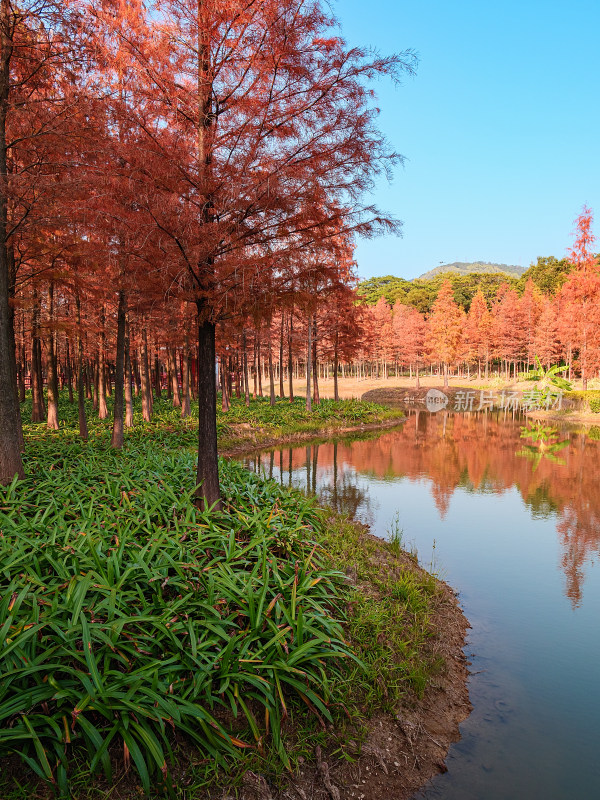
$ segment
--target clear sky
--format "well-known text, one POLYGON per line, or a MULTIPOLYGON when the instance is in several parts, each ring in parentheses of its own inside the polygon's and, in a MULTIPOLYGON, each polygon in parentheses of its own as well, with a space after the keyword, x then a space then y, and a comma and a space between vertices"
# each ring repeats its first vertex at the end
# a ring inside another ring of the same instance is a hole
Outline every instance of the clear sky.
POLYGON ((600 0, 406 0, 338 0, 332 4, 348 43, 370 45, 385 54, 413 48, 419 55, 418 74, 397 88, 385 82, 377 84, 380 125, 394 148, 407 158, 391 185, 381 182, 374 199, 384 210, 404 221, 403 238, 387 237, 360 242, 356 254, 361 278, 391 274, 411 278, 441 263, 478 260, 527 266, 540 255, 564 256, 572 241, 573 222, 585 203, 600 217, 600 0))

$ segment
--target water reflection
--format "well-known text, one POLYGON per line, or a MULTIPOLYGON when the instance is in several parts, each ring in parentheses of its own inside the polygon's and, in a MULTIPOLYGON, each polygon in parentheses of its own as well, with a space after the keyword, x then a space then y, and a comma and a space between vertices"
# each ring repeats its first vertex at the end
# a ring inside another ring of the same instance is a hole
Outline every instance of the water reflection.
POLYGON ((480 414, 453 414, 445 411, 434 415, 416 409, 401 428, 368 439, 336 441, 270 452, 256 457, 252 466, 288 485, 293 485, 316 494, 321 502, 371 525, 377 506, 368 483, 360 476, 385 481, 428 481, 431 498, 442 520, 446 517, 452 499, 458 488, 477 494, 502 494, 516 488, 534 519, 554 518, 562 549, 561 563, 566 579, 566 592, 575 607, 582 601, 585 563, 600 552, 600 489, 598 485, 598 460, 600 444, 581 433, 563 431, 539 424, 522 425, 523 420, 505 411, 480 414))
POLYGON ((556 464, 564 466, 566 462, 558 457, 558 453, 570 444, 568 439, 559 440, 559 433, 557 428, 550 426, 546 426, 542 423, 531 423, 521 428, 521 438, 530 440, 531 444, 525 445, 522 450, 517 452, 517 456, 529 458, 533 463, 534 472, 536 470, 541 460, 545 458, 556 464))
POLYGON ((445 579, 458 591, 471 627, 467 652, 471 662, 470 695, 475 710, 461 728, 461 741, 450 749, 447 774, 435 779, 419 797, 449 800, 520 800, 600 797, 600 761, 597 757, 597 743, 600 739, 600 694, 598 690, 600 581, 596 564, 600 546, 599 428, 589 434, 534 425, 510 412, 458 414, 415 410, 400 429, 357 440, 341 440, 265 453, 253 459, 250 466, 284 483, 313 491, 321 501, 370 525, 374 533, 385 538, 398 516, 407 546, 415 546, 426 567, 435 541, 435 557, 445 579))
POLYGON ((337 441, 325 444, 317 444, 301 447, 273 450, 246 460, 245 464, 256 472, 260 472, 266 477, 277 480, 281 485, 299 488, 316 496, 320 504, 334 509, 366 524, 374 523, 372 502, 367 488, 360 485, 357 472, 345 457, 344 445, 337 441))

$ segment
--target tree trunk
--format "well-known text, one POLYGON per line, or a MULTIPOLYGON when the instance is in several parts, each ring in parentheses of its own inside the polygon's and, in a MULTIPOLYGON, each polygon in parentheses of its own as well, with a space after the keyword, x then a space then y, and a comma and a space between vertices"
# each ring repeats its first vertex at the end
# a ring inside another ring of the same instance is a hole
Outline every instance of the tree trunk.
POLYGON ((312 412, 311 372, 312 352, 312 317, 309 316, 307 327, 306 376, 306 409, 308 412, 312 412))
POLYGON ((142 415, 145 422, 150 422, 152 414, 152 398, 150 384, 150 376, 148 366, 148 354, 147 333, 145 328, 142 328, 141 349, 139 358, 140 364, 141 395, 142 399, 142 415))
POLYGON ((171 389, 172 403, 174 408, 181 408, 181 401, 178 376, 176 353, 170 346, 167 350, 168 364, 168 368, 171 378, 171 389))
POLYGON ((260 336, 257 332, 256 358, 256 369, 258 374, 258 378, 259 396, 263 397, 262 375, 261 362, 261 349, 260 336))
POLYGON ((269 377, 270 397, 270 405, 275 406, 276 401, 275 388, 274 371, 273 367, 272 348, 271 335, 270 322, 269 325, 269 330, 268 353, 268 373, 269 377))
POLYGON ((253 375, 253 394, 255 401, 258 397, 258 380, 257 357, 257 343, 255 335, 253 345, 253 363, 252 367, 253 375))
POLYGON ((117 315, 116 371, 115 376, 114 409, 113 414, 113 427, 111 441, 111 448, 122 449, 124 441, 124 394, 125 360, 126 316, 126 298, 124 290, 120 288, 117 315))
POLYGON ((81 335, 81 307, 79 294, 76 294, 76 298, 77 350, 77 384, 78 406, 78 413, 79 435, 83 441, 88 441, 88 429, 86 416, 84 390, 84 376, 83 345, 81 335))
POLYGON ((73 386, 73 372, 72 370, 70 341, 68 336, 65 337, 65 372, 68 394, 68 400, 71 405, 74 401, 73 386))
POLYGON ((334 358, 333 369, 334 391, 334 401, 339 401, 338 373, 339 356, 338 352, 339 344, 339 332, 338 328, 336 328, 334 344, 334 358))
POLYGON ((200 499, 201 507, 206 510, 216 504, 217 509, 221 509, 220 489, 219 484, 216 415, 216 377, 215 324, 206 318, 208 313, 200 299, 197 303, 198 311, 198 396, 199 408, 197 485, 196 496, 200 499))
POLYGON ((248 367, 247 344, 246 332, 244 328, 242 332, 242 349, 243 371, 245 402, 246 407, 250 407, 250 399, 249 376, 248 367))
POLYGON ((182 379, 183 399, 181 409, 181 418, 187 418, 190 414, 190 372, 189 349, 189 343, 187 330, 185 331, 182 368, 182 379))
POLYGON ((228 412, 230 407, 229 396, 230 396, 229 389, 229 367, 228 358, 226 355, 222 362, 221 369, 222 402, 222 412, 228 412))
POLYGON ((289 313, 288 330, 288 373, 289 399, 290 403, 294 403, 293 378, 293 310, 289 313))
POLYGON ((13 374, 16 374, 14 338, 11 322, 11 311, 9 301, 11 281, 10 277, 7 244, 8 224, 7 169, 6 120, 8 105, 10 60, 12 53, 12 43, 8 35, 11 13, 9 0, 2 0, 0 7, 0 34, 1 38, 0 57, 0 484, 5 485, 11 483, 15 476, 24 477, 24 472, 21 454, 21 417, 13 374))
MULTIPOLYGON (((156 345, 155 356, 155 383, 154 385, 156 398, 159 399, 161 398, 161 367, 158 350, 158 345, 156 345)), ((147 341, 146 343, 146 352, 147 350, 147 341)))
POLYGON ((32 423, 38 423, 43 422, 46 418, 46 412, 43 391, 43 380, 41 356, 40 327, 40 309, 36 290, 34 288, 33 297, 32 326, 32 361, 31 372, 32 394, 32 423))
POLYGON ((313 399, 315 404, 319 404, 320 400, 319 392, 318 373, 317 346, 317 319, 315 314, 312 321, 313 329, 312 356, 313 386, 313 399))
POLYGON ((48 405, 47 428, 53 430, 59 430, 58 409, 58 394, 57 363, 55 345, 55 337, 53 327, 54 319, 54 283, 51 281, 48 287, 48 293, 47 297, 48 309, 47 355, 47 389, 48 405))
POLYGON ((130 341, 130 326, 128 317, 126 315, 125 334, 125 358, 124 381, 125 411, 125 427, 129 428, 133 427, 133 409, 132 386, 132 371, 130 341))
POLYGON ((280 335, 279 358, 279 373, 280 395, 281 399, 285 399, 284 376, 283 360, 284 352, 284 326, 285 316, 282 310, 281 315, 280 335))
POLYGON ((100 317, 101 332, 100 335, 100 344, 98 358, 98 413, 101 420, 108 418, 108 411, 106 401, 106 385, 105 352, 104 354, 106 337, 105 332, 105 308, 103 305, 100 317))

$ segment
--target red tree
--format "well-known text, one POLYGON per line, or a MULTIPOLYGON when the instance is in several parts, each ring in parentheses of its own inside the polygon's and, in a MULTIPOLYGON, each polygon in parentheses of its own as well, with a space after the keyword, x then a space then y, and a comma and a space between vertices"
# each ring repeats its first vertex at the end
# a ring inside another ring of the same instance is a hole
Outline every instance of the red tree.
POLYGON ((448 388, 448 378, 449 366, 455 363, 459 350, 462 338, 464 313, 454 300, 452 286, 449 280, 445 280, 442 284, 436 299, 432 307, 432 311, 429 321, 429 337, 428 344, 432 358, 443 364, 444 382, 444 387, 448 388))
POLYGON ((570 256, 575 268, 569 275, 561 290, 563 305, 563 316, 562 320, 563 334, 578 352, 583 389, 587 390, 587 382, 592 372, 600 367, 600 269, 598 261, 591 248, 595 240, 592 231, 593 214, 589 208, 585 207, 576 221, 575 240, 570 256))

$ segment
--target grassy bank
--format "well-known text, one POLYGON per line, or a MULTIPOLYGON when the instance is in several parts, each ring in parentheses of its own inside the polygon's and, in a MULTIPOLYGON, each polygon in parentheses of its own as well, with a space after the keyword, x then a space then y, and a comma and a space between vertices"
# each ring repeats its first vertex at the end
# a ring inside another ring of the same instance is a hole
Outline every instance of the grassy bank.
POLYGON ((109 449, 109 424, 93 422, 89 443, 80 443, 64 403, 62 431, 49 433, 41 426, 27 426, 26 480, 0 491, 0 794, 1 798, 66 796, 126 798, 140 791, 155 796, 204 798, 206 786, 226 785, 233 792, 249 768, 276 779, 312 753, 316 742, 342 755, 347 742, 359 738, 370 714, 393 708, 402 695, 421 692, 440 665, 427 648, 436 586, 432 578, 410 568, 394 546, 375 542, 356 526, 320 511, 310 500, 250 474, 235 464, 221 464, 224 512, 207 514, 193 506, 195 420, 183 421, 164 403, 152 422, 130 431, 121 454, 109 449))

